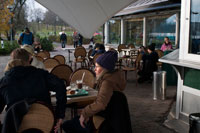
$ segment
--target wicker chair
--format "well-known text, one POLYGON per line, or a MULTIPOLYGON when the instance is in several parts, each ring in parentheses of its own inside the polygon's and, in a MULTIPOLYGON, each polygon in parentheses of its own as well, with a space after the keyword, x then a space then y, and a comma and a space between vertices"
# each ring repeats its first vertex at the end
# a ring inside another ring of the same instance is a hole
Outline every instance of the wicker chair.
POLYGON ((50 52, 46 51, 42 51, 48 56, 46 57, 50 58, 50 52))
MULTIPOLYGON (((85 76, 83 80, 83 83, 88 86, 92 88, 95 88, 96 84, 96 78, 94 72, 91 71, 91 70, 84 68, 80 68, 78 69, 72 73, 70 83, 73 83, 77 81, 75 80, 79 80, 81 79, 84 72, 85 72, 85 76)), ((87 100, 89 101, 84 101, 73 104, 73 106, 71 106, 71 116, 72 118, 77 115, 77 109, 79 109, 83 108, 88 105, 92 103, 94 101, 92 100, 87 100)), ((69 106, 70 108, 70 105, 69 106)))
POLYGON ((44 63, 45 68, 50 72, 54 67, 60 64, 59 61, 53 58, 47 58, 49 59, 45 59, 43 63, 44 63))
POLYGON ((95 86, 96 77, 94 72, 88 69, 84 68, 80 68, 78 69, 72 73, 70 80, 70 83, 75 82, 77 81, 75 80, 81 80, 83 74, 85 71, 85 76, 83 80, 83 83, 85 83, 85 85, 90 86, 88 87, 94 88, 95 86))
POLYGON ((49 57, 46 53, 42 51, 42 52, 37 53, 36 56, 39 56, 43 58, 44 59, 50 58, 49 57))
POLYGON ((52 109, 45 105, 40 103, 33 103, 30 108, 27 114, 24 116, 18 131, 19 133, 24 132, 30 129, 36 129, 42 131, 44 133, 50 133, 54 127, 55 119, 52 109))
POLYGON ((67 86, 69 85, 70 81, 70 77, 73 71, 71 67, 67 65, 63 64, 59 64, 61 65, 58 65, 51 70, 51 73, 55 75, 59 78, 65 81, 67 86))
POLYGON ((43 60, 45 59, 40 56, 35 56, 37 59, 38 60, 42 62, 45 61, 43 60))
POLYGON ((135 45, 134 44, 130 44, 129 43, 128 48, 135 48, 135 45))
MULTIPOLYGON (((155 53, 156 51, 160 59, 163 55, 164 57, 164 54, 162 50, 155 50, 155 53)), ((161 69, 162 67, 162 62, 157 62, 157 67, 161 69)))
POLYGON ((122 49, 126 49, 127 48, 125 44, 121 44, 119 45, 118 46, 118 51, 119 53, 122 52, 122 49))
POLYGON ((94 55, 89 67, 91 70, 95 67, 95 64, 98 57, 102 55, 103 54, 96 54, 94 55))
POLYGON ((75 49, 74 55, 75 59, 74 61, 75 67, 75 71, 77 67, 77 63, 81 63, 81 67, 85 66, 86 67, 87 66, 86 55, 87 53, 85 48, 83 47, 79 47, 75 49))
POLYGON ((122 67, 122 68, 125 72, 126 78, 127 80, 127 72, 130 71, 135 71, 136 77, 136 85, 137 87, 137 82, 138 84, 137 79, 137 71, 140 70, 141 65, 140 67, 140 61, 142 60, 142 56, 144 56, 140 53, 139 53, 136 58, 134 67, 122 67))
MULTIPOLYGON (((122 51, 122 49, 128 49, 128 48, 125 44, 121 44, 119 45, 118 46, 118 52, 121 53, 122 51)), ((118 59, 120 63, 121 61, 121 64, 124 59, 127 65, 128 59, 130 57, 127 56, 123 56, 125 57, 121 57, 118 59)), ((127 54, 125 50, 124 53, 125 55, 129 54, 128 53, 127 54)))
POLYGON ((65 64, 66 60, 64 56, 62 55, 57 55, 53 57, 53 58, 58 60, 60 63, 61 64, 65 64))

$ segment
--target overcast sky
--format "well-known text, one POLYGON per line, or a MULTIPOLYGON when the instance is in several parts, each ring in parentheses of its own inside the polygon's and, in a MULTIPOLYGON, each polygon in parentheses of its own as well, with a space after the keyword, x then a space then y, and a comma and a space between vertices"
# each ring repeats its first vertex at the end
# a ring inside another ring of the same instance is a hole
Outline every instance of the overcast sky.
POLYGON ((29 7, 30 8, 39 8, 45 11, 47 10, 47 9, 34 0, 27 0, 27 4, 29 7))
MULTIPOLYGON (((26 3, 26 4, 28 7, 28 13, 27 11, 28 15, 28 21, 30 21, 36 17, 33 16, 35 16, 34 12, 35 14, 35 10, 40 9, 41 9, 41 10, 44 14, 47 10, 47 9, 34 0, 27 0, 26 3)), ((44 16, 41 16, 42 19, 44 16)))

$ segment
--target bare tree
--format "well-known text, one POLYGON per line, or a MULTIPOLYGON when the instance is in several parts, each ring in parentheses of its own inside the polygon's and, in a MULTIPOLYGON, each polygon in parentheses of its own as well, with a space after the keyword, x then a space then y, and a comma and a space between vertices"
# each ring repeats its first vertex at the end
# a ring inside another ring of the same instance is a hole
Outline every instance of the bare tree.
POLYGON ((60 19, 56 20, 56 16, 53 12, 49 11, 47 11, 44 16, 43 23, 50 25, 54 25, 56 22, 56 25, 61 25, 59 26, 64 25, 68 26, 68 24, 63 21, 63 20, 59 18, 60 19))

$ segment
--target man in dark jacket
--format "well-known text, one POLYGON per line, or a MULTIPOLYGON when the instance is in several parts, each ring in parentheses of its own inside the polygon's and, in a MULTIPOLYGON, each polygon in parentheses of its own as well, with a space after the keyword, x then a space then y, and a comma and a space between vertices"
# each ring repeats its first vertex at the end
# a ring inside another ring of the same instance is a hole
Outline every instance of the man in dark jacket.
POLYGON ((65 48, 65 45, 67 41, 67 37, 65 33, 63 31, 60 37, 61 45, 62 48, 65 48))
POLYGON ((9 71, 6 71, 5 75, 0 81, 0 111, 1 113, 3 109, 6 104, 8 110, 12 105, 18 101, 25 99, 35 99, 35 100, 44 102, 47 104, 51 105, 51 100, 49 91, 53 91, 56 92, 56 98, 57 100, 56 105, 56 109, 55 113, 58 120, 55 130, 57 131, 59 128, 65 115, 66 95, 66 91, 65 87, 64 82, 53 75, 44 70, 35 68, 35 67, 29 65, 29 58, 30 60, 29 54, 26 50, 17 48, 19 49, 15 49, 12 53, 13 56, 22 56, 21 61, 23 61, 25 65, 16 65, 10 64, 11 68, 7 69, 9 71))
POLYGON ((83 38, 83 37, 79 32, 78 36, 79 34, 79 46, 82 46, 83 38))
POLYGON ((142 70, 137 73, 140 75, 140 78, 138 79, 138 83, 141 83, 148 80, 151 80, 153 73, 153 72, 157 70, 157 63, 159 58, 158 55, 155 51, 155 44, 153 43, 147 47, 147 49, 148 53, 144 54, 142 58, 143 62, 143 66, 142 70))

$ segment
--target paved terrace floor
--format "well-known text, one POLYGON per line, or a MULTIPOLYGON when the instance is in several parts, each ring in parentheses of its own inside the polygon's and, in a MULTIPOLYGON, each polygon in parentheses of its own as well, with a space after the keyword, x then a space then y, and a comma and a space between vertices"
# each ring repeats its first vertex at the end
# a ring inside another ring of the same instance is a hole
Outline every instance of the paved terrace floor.
MULTIPOLYGON (((164 120, 166 119, 172 105, 172 104, 175 100, 176 91, 176 87, 174 86, 168 86, 167 89, 167 99, 163 101, 162 100, 158 100, 154 101, 152 98, 152 84, 147 82, 142 84, 139 84, 136 88, 135 79, 135 72, 129 72, 128 75, 126 88, 124 92, 127 97, 131 119, 132 125, 132 129, 134 133, 171 133, 176 132, 173 130, 168 128, 163 125, 164 120)), ((65 56, 68 63, 68 53, 67 51, 63 51, 60 47, 60 45, 56 44, 56 48, 55 51, 51 52, 51 57, 55 56, 53 55, 61 54, 65 56)), ((0 77, 4 76, 3 75, 3 70, 5 66, 9 59, 9 56, 1 56, 0 59, 0 77)), ((67 112, 66 119, 69 119, 69 109, 67 109, 67 112)), ((73 54, 71 54, 71 59, 73 59, 73 54)), ((69 47, 73 47, 71 46, 66 46, 69 47)))

